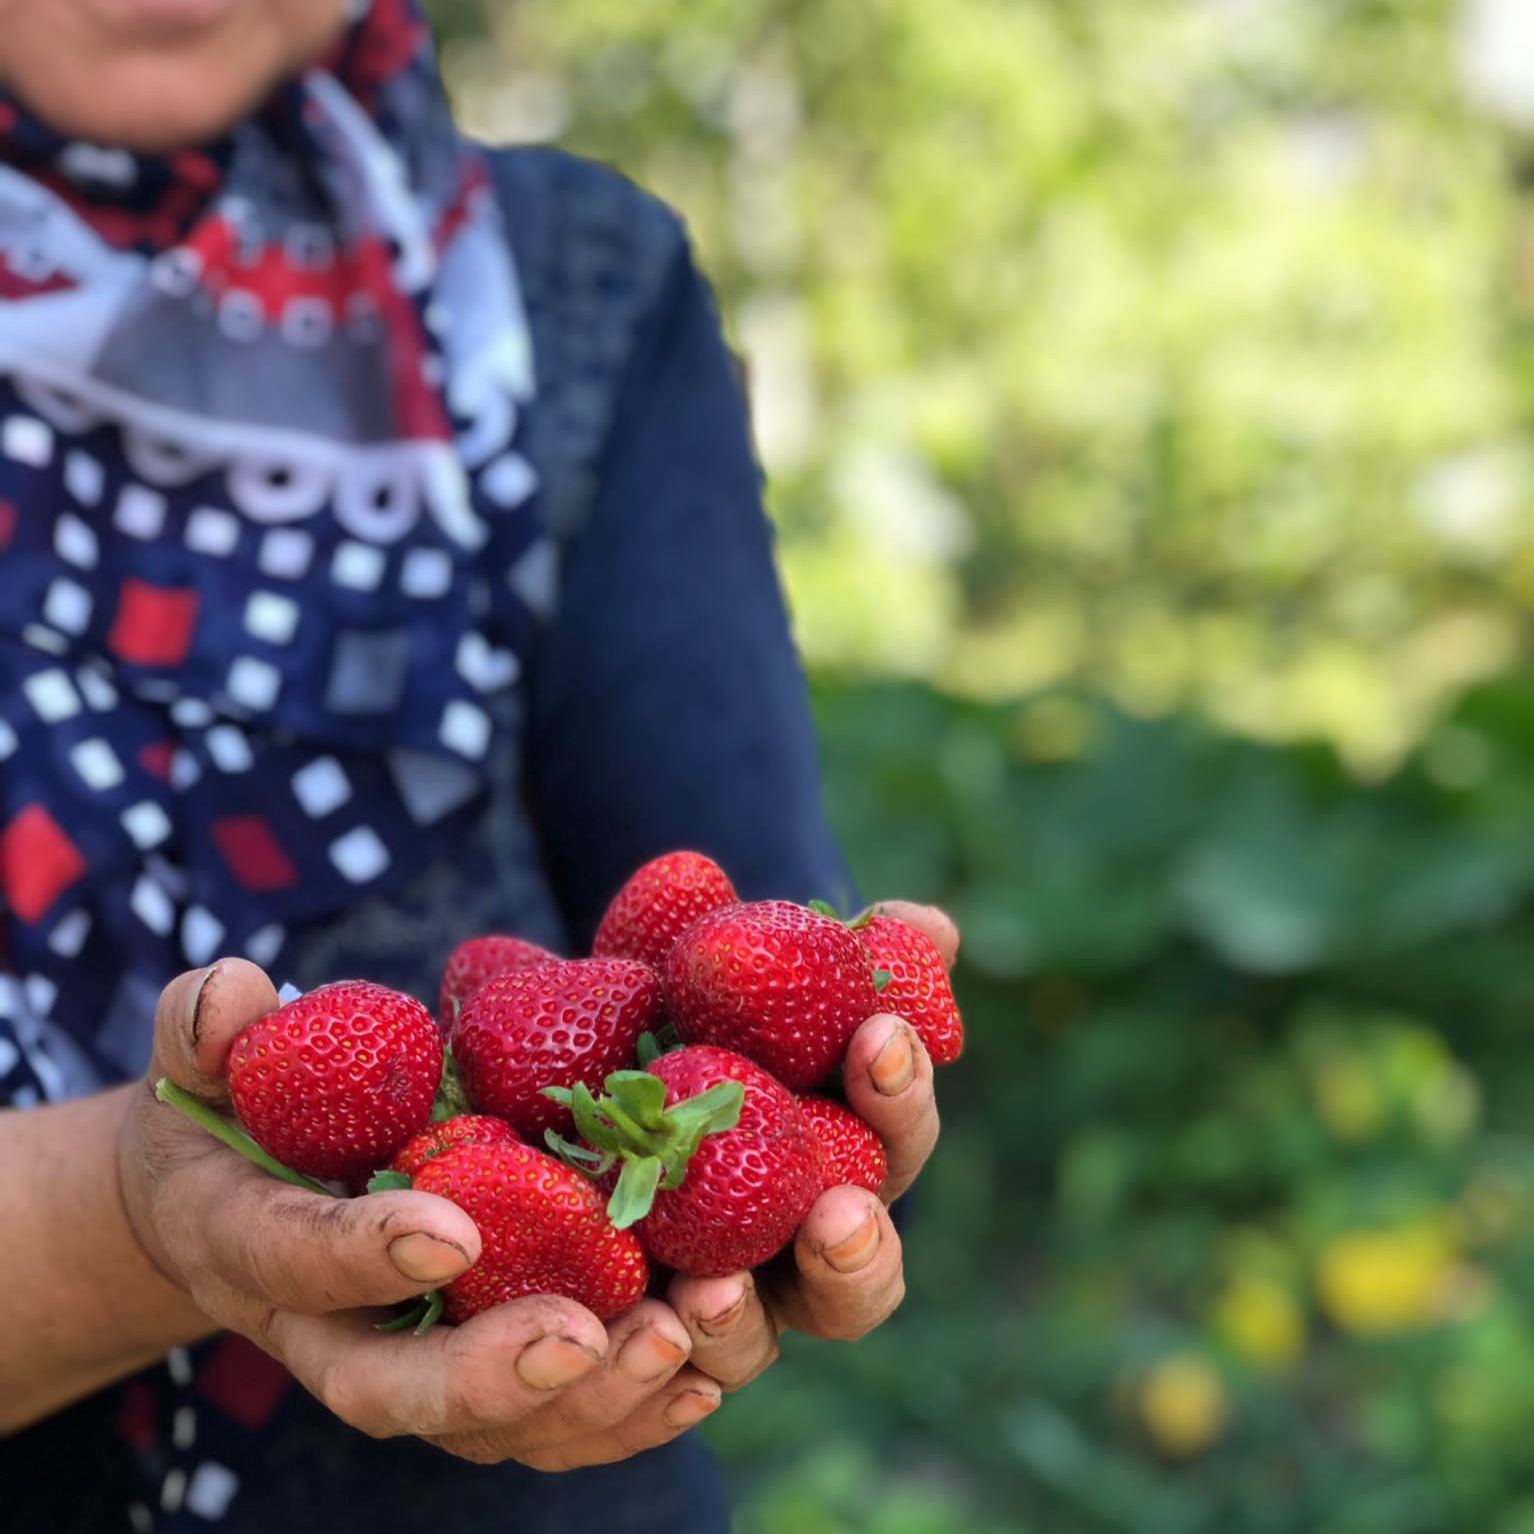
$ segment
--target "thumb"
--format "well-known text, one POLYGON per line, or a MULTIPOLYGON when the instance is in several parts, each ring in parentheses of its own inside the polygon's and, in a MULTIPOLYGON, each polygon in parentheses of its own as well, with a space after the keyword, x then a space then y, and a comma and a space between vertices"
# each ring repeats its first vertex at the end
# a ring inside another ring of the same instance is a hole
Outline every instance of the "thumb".
POLYGON ((157 1006, 151 1080, 164 1076, 211 1105, 224 1107, 229 1101, 225 1073, 229 1051, 237 1035, 250 1024, 277 1010, 280 1004, 276 988, 262 969, 245 959, 227 957, 204 969, 181 974, 164 989, 157 1006))
POLYGON ((956 925, 946 912, 935 906, 899 900, 879 901, 870 908, 876 914, 886 915, 920 931, 929 938, 938 949, 946 969, 952 970, 957 959, 960 943, 960 935, 956 925))

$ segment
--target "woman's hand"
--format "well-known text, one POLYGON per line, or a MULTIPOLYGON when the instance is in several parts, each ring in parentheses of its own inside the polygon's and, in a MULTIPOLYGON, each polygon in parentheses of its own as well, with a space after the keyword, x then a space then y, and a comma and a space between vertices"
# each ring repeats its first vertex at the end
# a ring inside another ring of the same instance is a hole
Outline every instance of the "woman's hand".
POLYGON ((276 1181, 153 1098, 153 1082, 165 1075, 215 1108, 228 1109, 224 1064, 238 1031, 278 1007, 278 997, 266 974, 243 960, 227 960, 172 982, 158 1005, 154 1058, 141 1099, 127 1119, 120 1144, 120 1181, 130 1225, 150 1258, 215 1324, 252 1338, 343 1420, 374 1437, 418 1435, 463 1458, 486 1463, 512 1458, 539 1469, 559 1470, 619 1459, 662 1444, 703 1419, 720 1401, 720 1385, 688 1363, 693 1339, 673 1309, 648 1299, 606 1327, 573 1301, 544 1296, 497 1307, 457 1327, 440 1327, 422 1337, 379 1333, 369 1310, 417 1297, 463 1272, 480 1254, 480 1238, 471 1218, 445 1199, 411 1190, 332 1200, 276 1181))
MULTIPOLYGON (((869 1019, 854 1036, 845 1059, 844 1082, 848 1103, 879 1135, 888 1153, 889 1173, 882 1199, 850 1186, 830 1190, 819 1198, 798 1233, 790 1264, 786 1257, 760 1271, 710 1279, 677 1277, 667 1297, 692 1337, 692 1365, 730 1391, 749 1383, 776 1359, 780 1332, 789 1328, 822 1338, 855 1340, 877 1327, 897 1308, 904 1294, 900 1241, 886 1209, 910 1187, 936 1144, 939 1131, 931 1062, 915 1033, 898 1017, 882 1014, 869 1019)), ((921 930, 933 940, 951 970, 960 939, 953 921, 934 907, 887 901, 879 908, 921 930)))

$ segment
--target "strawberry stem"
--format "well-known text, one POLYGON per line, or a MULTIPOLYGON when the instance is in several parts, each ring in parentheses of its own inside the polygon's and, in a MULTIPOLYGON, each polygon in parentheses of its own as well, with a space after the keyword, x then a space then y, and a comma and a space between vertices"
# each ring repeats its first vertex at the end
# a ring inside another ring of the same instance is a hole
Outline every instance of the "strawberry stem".
POLYGON ((445 1307, 441 1290, 433 1290, 410 1302, 401 1314, 388 1321, 377 1323, 375 1330, 385 1333, 400 1333, 408 1330, 419 1336, 431 1329, 440 1319, 445 1307))
POLYGON ((587 1147, 574 1144, 551 1128, 545 1130, 545 1144, 554 1155, 573 1169, 597 1179, 609 1170, 615 1158, 612 1153, 600 1153, 587 1147))
POLYGON ((159 1101, 175 1108, 227 1146, 273 1176, 298 1187, 332 1198, 338 1196, 323 1184, 285 1166, 258 1146, 240 1126, 224 1118, 168 1078, 162 1078, 156 1083, 155 1096, 159 1101))
POLYGON ((600 1112, 612 1127, 634 1144, 648 1146, 653 1137, 647 1129, 643 1128, 615 1100, 603 1098, 598 1105, 600 1112))
POLYGON ((444 1047, 443 1069, 431 1114, 431 1122, 443 1122, 471 1111, 470 1110, 451 1045, 444 1047))

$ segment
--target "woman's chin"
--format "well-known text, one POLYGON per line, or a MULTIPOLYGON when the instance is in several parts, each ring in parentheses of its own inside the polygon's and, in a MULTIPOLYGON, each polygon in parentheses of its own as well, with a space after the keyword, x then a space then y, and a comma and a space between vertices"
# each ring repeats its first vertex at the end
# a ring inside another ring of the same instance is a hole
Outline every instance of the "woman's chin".
POLYGON ((150 154, 161 154, 217 141, 270 94, 274 80, 191 78, 185 68, 146 68, 123 80, 124 70, 113 71, 114 79, 97 92, 57 88, 74 82, 30 82, 14 91, 43 122, 61 134, 88 142, 150 154))
POLYGON ((275 87, 323 54, 345 24, 345 0, 0 0, 0 77, 45 123, 68 136, 144 152, 161 152, 215 140, 266 99, 275 87))

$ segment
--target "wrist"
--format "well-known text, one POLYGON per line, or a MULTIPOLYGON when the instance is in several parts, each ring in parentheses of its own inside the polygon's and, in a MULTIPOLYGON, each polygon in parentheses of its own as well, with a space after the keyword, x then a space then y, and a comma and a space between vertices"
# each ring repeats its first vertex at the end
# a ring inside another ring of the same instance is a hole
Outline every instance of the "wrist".
POLYGON ((0 1113, 0 1225, 7 1233, 8 1346, 0 1353, 0 1433, 15 1430, 155 1361, 172 1347, 191 1341, 215 1329, 178 1282, 156 1263, 127 1210, 123 1161, 137 1086, 58 1106, 0 1113))

